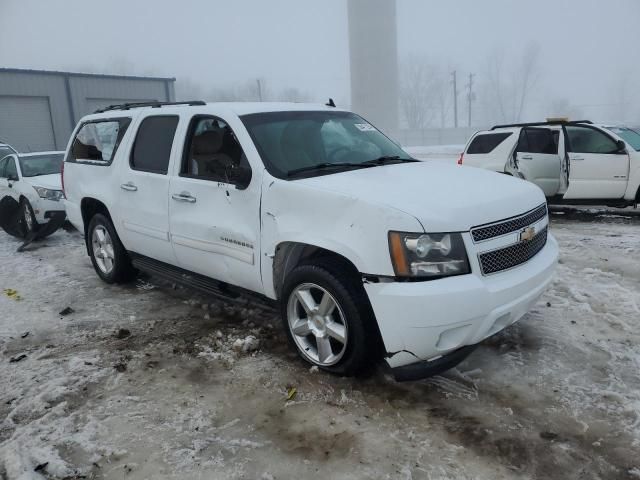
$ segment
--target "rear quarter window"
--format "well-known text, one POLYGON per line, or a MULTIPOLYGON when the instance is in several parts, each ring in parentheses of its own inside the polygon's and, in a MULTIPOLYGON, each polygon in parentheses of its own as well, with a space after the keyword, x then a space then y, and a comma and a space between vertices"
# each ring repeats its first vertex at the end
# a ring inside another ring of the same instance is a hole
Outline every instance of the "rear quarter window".
POLYGON ((512 132, 501 132, 497 133, 478 134, 476 137, 474 137, 466 151, 467 154, 486 154, 490 153, 505 140, 512 135, 512 132))
POLYGON ((110 165, 121 141, 131 121, 131 118, 111 118, 109 119, 90 121, 83 124, 77 132, 66 160, 68 162, 78 162, 101 165, 110 165))

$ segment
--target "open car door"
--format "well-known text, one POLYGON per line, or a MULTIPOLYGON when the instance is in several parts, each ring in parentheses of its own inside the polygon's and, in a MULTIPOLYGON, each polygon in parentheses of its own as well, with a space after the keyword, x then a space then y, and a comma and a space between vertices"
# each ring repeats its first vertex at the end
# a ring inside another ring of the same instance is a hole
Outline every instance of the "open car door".
POLYGON ((525 179, 539 186, 544 192, 546 197, 551 197, 557 195, 560 189, 562 172, 562 160, 559 151, 559 130, 555 129, 535 127, 522 127, 514 154, 515 164, 518 173, 525 179))
POLYGON ((627 187, 630 162, 629 156, 624 144, 620 144, 607 134, 594 126, 570 124, 565 126, 569 164, 569 184, 563 199, 619 199, 623 197, 627 187))

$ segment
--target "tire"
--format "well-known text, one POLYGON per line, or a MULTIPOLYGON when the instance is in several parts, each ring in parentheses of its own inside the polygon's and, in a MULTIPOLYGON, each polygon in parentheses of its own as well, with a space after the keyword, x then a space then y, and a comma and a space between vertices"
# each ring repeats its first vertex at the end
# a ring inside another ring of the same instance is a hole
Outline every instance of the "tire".
POLYGON ((92 217, 87 230, 87 244, 90 258, 98 276, 104 281, 109 284, 118 283, 124 283, 134 279, 137 273, 131 264, 130 258, 120 240, 110 219, 103 214, 97 213, 92 217))
POLYGON ((328 372, 346 376, 356 375, 373 366, 377 362, 380 342, 380 336, 367 295, 357 275, 347 265, 327 259, 295 267, 285 279, 280 302, 281 313, 283 324, 289 340, 303 360, 328 372), (322 314, 329 311, 327 315, 322 314))
POLYGON ((22 225, 22 229, 24 233, 24 238, 26 238, 31 234, 38 230, 38 224, 35 217, 32 207, 30 203, 25 197, 20 200, 20 220, 22 225))

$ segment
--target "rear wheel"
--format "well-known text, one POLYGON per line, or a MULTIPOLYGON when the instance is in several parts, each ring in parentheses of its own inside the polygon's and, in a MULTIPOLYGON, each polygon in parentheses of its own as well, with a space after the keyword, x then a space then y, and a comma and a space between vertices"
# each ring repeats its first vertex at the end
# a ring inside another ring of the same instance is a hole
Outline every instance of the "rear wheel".
POLYGON ((290 341, 304 360, 329 372, 344 375, 356 375, 374 364, 377 359, 378 332, 366 294, 356 275, 343 265, 327 260, 297 267, 287 276, 281 300, 281 309, 284 326, 290 341))
POLYGON ((91 220, 87 232, 87 240, 90 258, 98 276, 107 283, 120 283, 128 281, 136 277, 136 271, 132 266, 128 255, 119 239, 110 219, 102 214, 95 214, 91 220))

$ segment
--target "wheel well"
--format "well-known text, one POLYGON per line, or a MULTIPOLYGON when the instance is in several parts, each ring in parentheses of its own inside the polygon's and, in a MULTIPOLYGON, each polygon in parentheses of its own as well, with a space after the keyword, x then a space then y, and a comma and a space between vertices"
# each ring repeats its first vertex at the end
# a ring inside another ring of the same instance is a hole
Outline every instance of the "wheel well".
POLYGON ((87 230, 90 222, 92 218, 95 214, 100 213, 106 216, 111 220, 109 212, 105 204, 98 200, 93 198, 84 198, 81 202, 81 211, 84 228, 84 232, 85 242, 88 248, 87 230))
POLYGON ((358 270, 350 260, 343 256, 332 251, 316 246, 308 244, 296 242, 283 242, 276 247, 273 265, 273 283, 276 294, 279 299, 281 293, 282 287, 289 272, 299 265, 312 263, 316 259, 325 259, 330 258, 339 261, 344 267, 346 272, 355 275, 359 275, 358 270))

